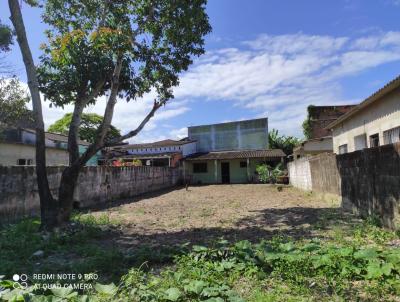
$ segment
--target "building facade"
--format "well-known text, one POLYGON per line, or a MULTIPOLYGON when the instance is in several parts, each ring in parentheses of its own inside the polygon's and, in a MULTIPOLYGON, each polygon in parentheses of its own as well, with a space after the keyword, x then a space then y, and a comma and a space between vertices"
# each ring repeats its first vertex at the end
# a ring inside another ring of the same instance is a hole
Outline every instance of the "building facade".
MULTIPOLYGON (((23 128, 17 128, 15 129, 8 129, 3 132, 0 141, 0 165, 6 166, 19 165, 36 165, 36 157, 35 159, 36 150, 35 146, 36 142, 36 134, 35 130, 23 128)), ((69 156, 67 148, 68 137, 64 135, 46 132, 45 134, 46 156, 46 165, 50 166, 69 165, 69 156)), ((78 141, 80 155, 86 150, 90 143, 80 140, 78 141)), ((86 165, 97 165, 97 155, 90 159, 86 165)))
POLYGON ((325 136, 327 137, 316 138, 307 140, 303 142, 298 146, 293 149, 293 157, 294 159, 298 159, 304 157, 311 156, 323 153, 332 153, 333 151, 333 141, 332 136, 325 136))
POLYGON ((179 166, 183 158, 196 152, 196 142, 188 139, 182 140, 174 140, 169 139, 150 143, 124 145, 115 147, 110 150, 109 151, 108 155, 105 155, 105 163, 112 164, 117 161, 121 161, 128 164, 138 160, 141 162, 141 165, 154 166, 164 166, 175 167, 179 166))
POLYGON ((293 150, 293 156, 294 160, 304 157, 316 155, 322 153, 333 153, 333 141, 331 131, 326 127, 337 119, 351 110, 355 105, 322 106, 315 106, 311 105, 307 108, 308 114, 307 120, 305 121, 309 134, 309 138, 302 143, 293 150))
POLYGON ((196 152, 184 158, 184 177, 186 182, 197 184, 226 183, 237 183, 258 182, 258 176, 256 173, 256 168, 259 164, 264 163, 274 166, 284 161, 285 155, 282 150, 272 150, 268 149, 268 118, 257 119, 225 123, 197 126, 188 128, 188 135, 190 140, 194 140, 197 144, 196 152))
POLYGON ((400 76, 372 95, 341 117, 327 127, 332 130, 333 140, 333 149, 336 154, 340 154, 393 143, 400 141, 400 76))
POLYGON ((258 119, 240 121, 206 125, 188 127, 188 136, 190 140, 196 141, 197 152, 224 151, 227 150, 241 150, 258 149, 260 150, 268 148, 268 118, 262 118, 258 119))

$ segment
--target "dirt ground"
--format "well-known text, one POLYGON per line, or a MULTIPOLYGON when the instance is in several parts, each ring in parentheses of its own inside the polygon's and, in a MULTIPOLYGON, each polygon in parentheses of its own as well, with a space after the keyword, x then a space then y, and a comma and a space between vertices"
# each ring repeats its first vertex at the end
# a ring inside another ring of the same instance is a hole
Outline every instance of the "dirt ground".
POLYGON ((242 240, 259 241, 264 238, 269 239, 275 235, 281 234, 296 237, 307 237, 316 236, 315 230, 320 228, 333 215, 342 215, 339 204, 332 200, 324 200, 317 196, 289 187, 285 187, 279 192, 275 186, 258 184, 215 185, 191 187, 187 190, 183 188, 159 192, 138 197, 120 204, 111 204, 106 208, 91 212, 95 215, 108 215, 111 221, 119 225, 119 235, 114 238, 115 243, 129 248, 142 244, 147 244, 156 246, 163 245, 182 244, 188 242, 192 244, 205 244, 220 238, 235 240, 242 240))

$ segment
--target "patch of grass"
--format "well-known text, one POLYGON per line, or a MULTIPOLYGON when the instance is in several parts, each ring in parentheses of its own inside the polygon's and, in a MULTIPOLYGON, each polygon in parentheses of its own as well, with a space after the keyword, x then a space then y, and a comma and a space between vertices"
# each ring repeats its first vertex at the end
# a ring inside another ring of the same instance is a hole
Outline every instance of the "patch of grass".
POLYGON ((214 215, 214 210, 210 208, 203 208, 200 213, 199 216, 203 218, 206 218, 214 215))
POLYGON ((13 291, 9 281, 1 281, 0 285, 7 289, 6 297, 12 299, 20 295, 23 301, 44 295, 47 300, 79 301, 78 299, 109 301, 205 301, 213 302, 268 301, 392 301, 400 294, 400 250, 387 246, 388 242, 400 238, 396 232, 380 228, 371 218, 357 223, 333 211, 324 213, 321 229, 316 231, 323 239, 292 239, 284 235, 254 243, 246 241, 231 242, 220 240, 207 246, 164 246, 160 247, 142 246, 134 250, 122 251, 108 241, 111 236, 116 236, 113 232, 113 222, 108 215, 98 216, 90 214, 74 216, 74 226, 69 230, 47 234, 39 232, 39 220, 26 220, 0 230, 0 275, 4 273, 9 280, 14 273, 53 272, 97 273, 100 278, 92 289, 84 291, 73 290, 61 292, 53 291, 13 291), (31 256, 36 250, 44 250, 44 256, 38 259, 31 256), (107 231, 102 230, 107 225, 107 231))
MULTIPOLYGON (((359 301, 361 296, 366 301, 389 301, 400 294, 400 250, 391 248, 382 248, 378 245, 357 246, 352 242, 339 243, 332 241, 308 240, 293 241, 283 237, 276 237, 271 240, 253 244, 247 241, 240 241, 233 244, 223 240, 216 242, 211 247, 193 246, 191 250, 181 248, 174 258, 174 264, 157 271, 145 270, 143 266, 133 268, 121 278, 118 286, 97 284, 94 290, 86 292, 89 296, 105 301, 222 301, 248 301, 359 301)), ((149 255, 154 255, 150 249, 138 251, 134 257, 144 257, 140 260, 144 262, 149 255)), ((104 260, 92 265, 105 266, 104 260)), ((47 296, 54 296, 55 292, 46 292, 47 296)), ((106 256, 108 261, 117 255, 106 256)), ((72 297, 69 301, 77 301, 72 297)))
POLYGON ((145 210, 142 208, 138 208, 140 209, 136 209, 134 213, 137 215, 144 215, 145 214, 145 210))
POLYGON ((102 213, 99 215, 95 215, 90 213, 86 214, 78 212, 73 214, 72 221, 80 223, 86 225, 91 226, 112 225, 118 225, 121 223, 116 219, 111 219, 111 218, 109 213, 102 213))

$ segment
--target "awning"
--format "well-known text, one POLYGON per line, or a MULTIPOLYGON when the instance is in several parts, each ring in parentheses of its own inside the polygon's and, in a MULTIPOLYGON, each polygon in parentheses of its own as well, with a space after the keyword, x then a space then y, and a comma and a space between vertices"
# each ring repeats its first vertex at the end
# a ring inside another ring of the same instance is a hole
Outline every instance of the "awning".
POLYGON ((190 161, 212 160, 216 160, 239 159, 255 158, 266 159, 279 159, 286 156, 284 152, 280 149, 268 149, 264 150, 249 150, 227 151, 216 151, 204 153, 196 153, 188 156, 184 159, 190 161))

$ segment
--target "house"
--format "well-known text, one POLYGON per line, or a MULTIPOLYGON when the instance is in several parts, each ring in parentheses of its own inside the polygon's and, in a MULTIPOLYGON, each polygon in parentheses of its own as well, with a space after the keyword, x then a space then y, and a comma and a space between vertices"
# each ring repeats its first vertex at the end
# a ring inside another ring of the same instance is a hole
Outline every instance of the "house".
POLYGON ((394 143, 400 141, 400 76, 399 76, 346 113, 330 124, 326 128, 332 130, 333 142, 333 149, 336 154, 340 154, 377 146, 394 143))
POLYGON ((303 142, 293 150, 293 158, 296 159, 307 156, 310 156, 326 152, 331 153, 333 152, 333 143, 331 131, 325 128, 341 116, 345 114, 352 109, 354 105, 321 106, 315 106, 311 105, 307 108, 308 112, 308 117, 304 124, 309 134, 309 138, 303 142))
MULTIPOLYGON (((24 128, 10 128, 3 131, 0 138, 0 165, 10 166, 11 165, 35 165, 35 152, 36 134, 35 130, 24 128)), ((64 135, 46 132, 45 134, 46 156, 46 164, 50 166, 69 165, 69 156, 67 150, 68 137, 64 135)), ((83 153, 89 145, 87 141, 78 140, 80 154, 83 153)), ((86 165, 97 165, 97 156, 94 156, 86 165)))
POLYGON ((272 150, 268 149, 268 118, 257 119, 216 124, 196 126, 188 128, 188 134, 189 140, 196 141, 196 153, 190 154, 184 158, 184 175, 185 181, 197 184, 216 183, 244 183, 257 181, 256 166, 262 163, 266 163, 274 166, 278 163, 284 161, 285 155, 281 149, 272 150))
POLYGON ((303 142, 298 146, 293 149, 293 157, 294 159, 298 159, 304 157, 316 155, 322 153, 332 153, 333 151, 333 143, 332 136, 324 136, 324 137, 308 139, 303 142))
POLYGON ((168 139, 150 143, 124 145, 115 147, 109 150, 108 154, 106 154, 104 159, 106 162, 111 163, 117 160, 121 160, 128 163, 137 160, 141 161, 142 165, 175 167, 180 165, 181 159, 196 152, 196 141, 186 139, 184 140, 174 140, 168 139))

